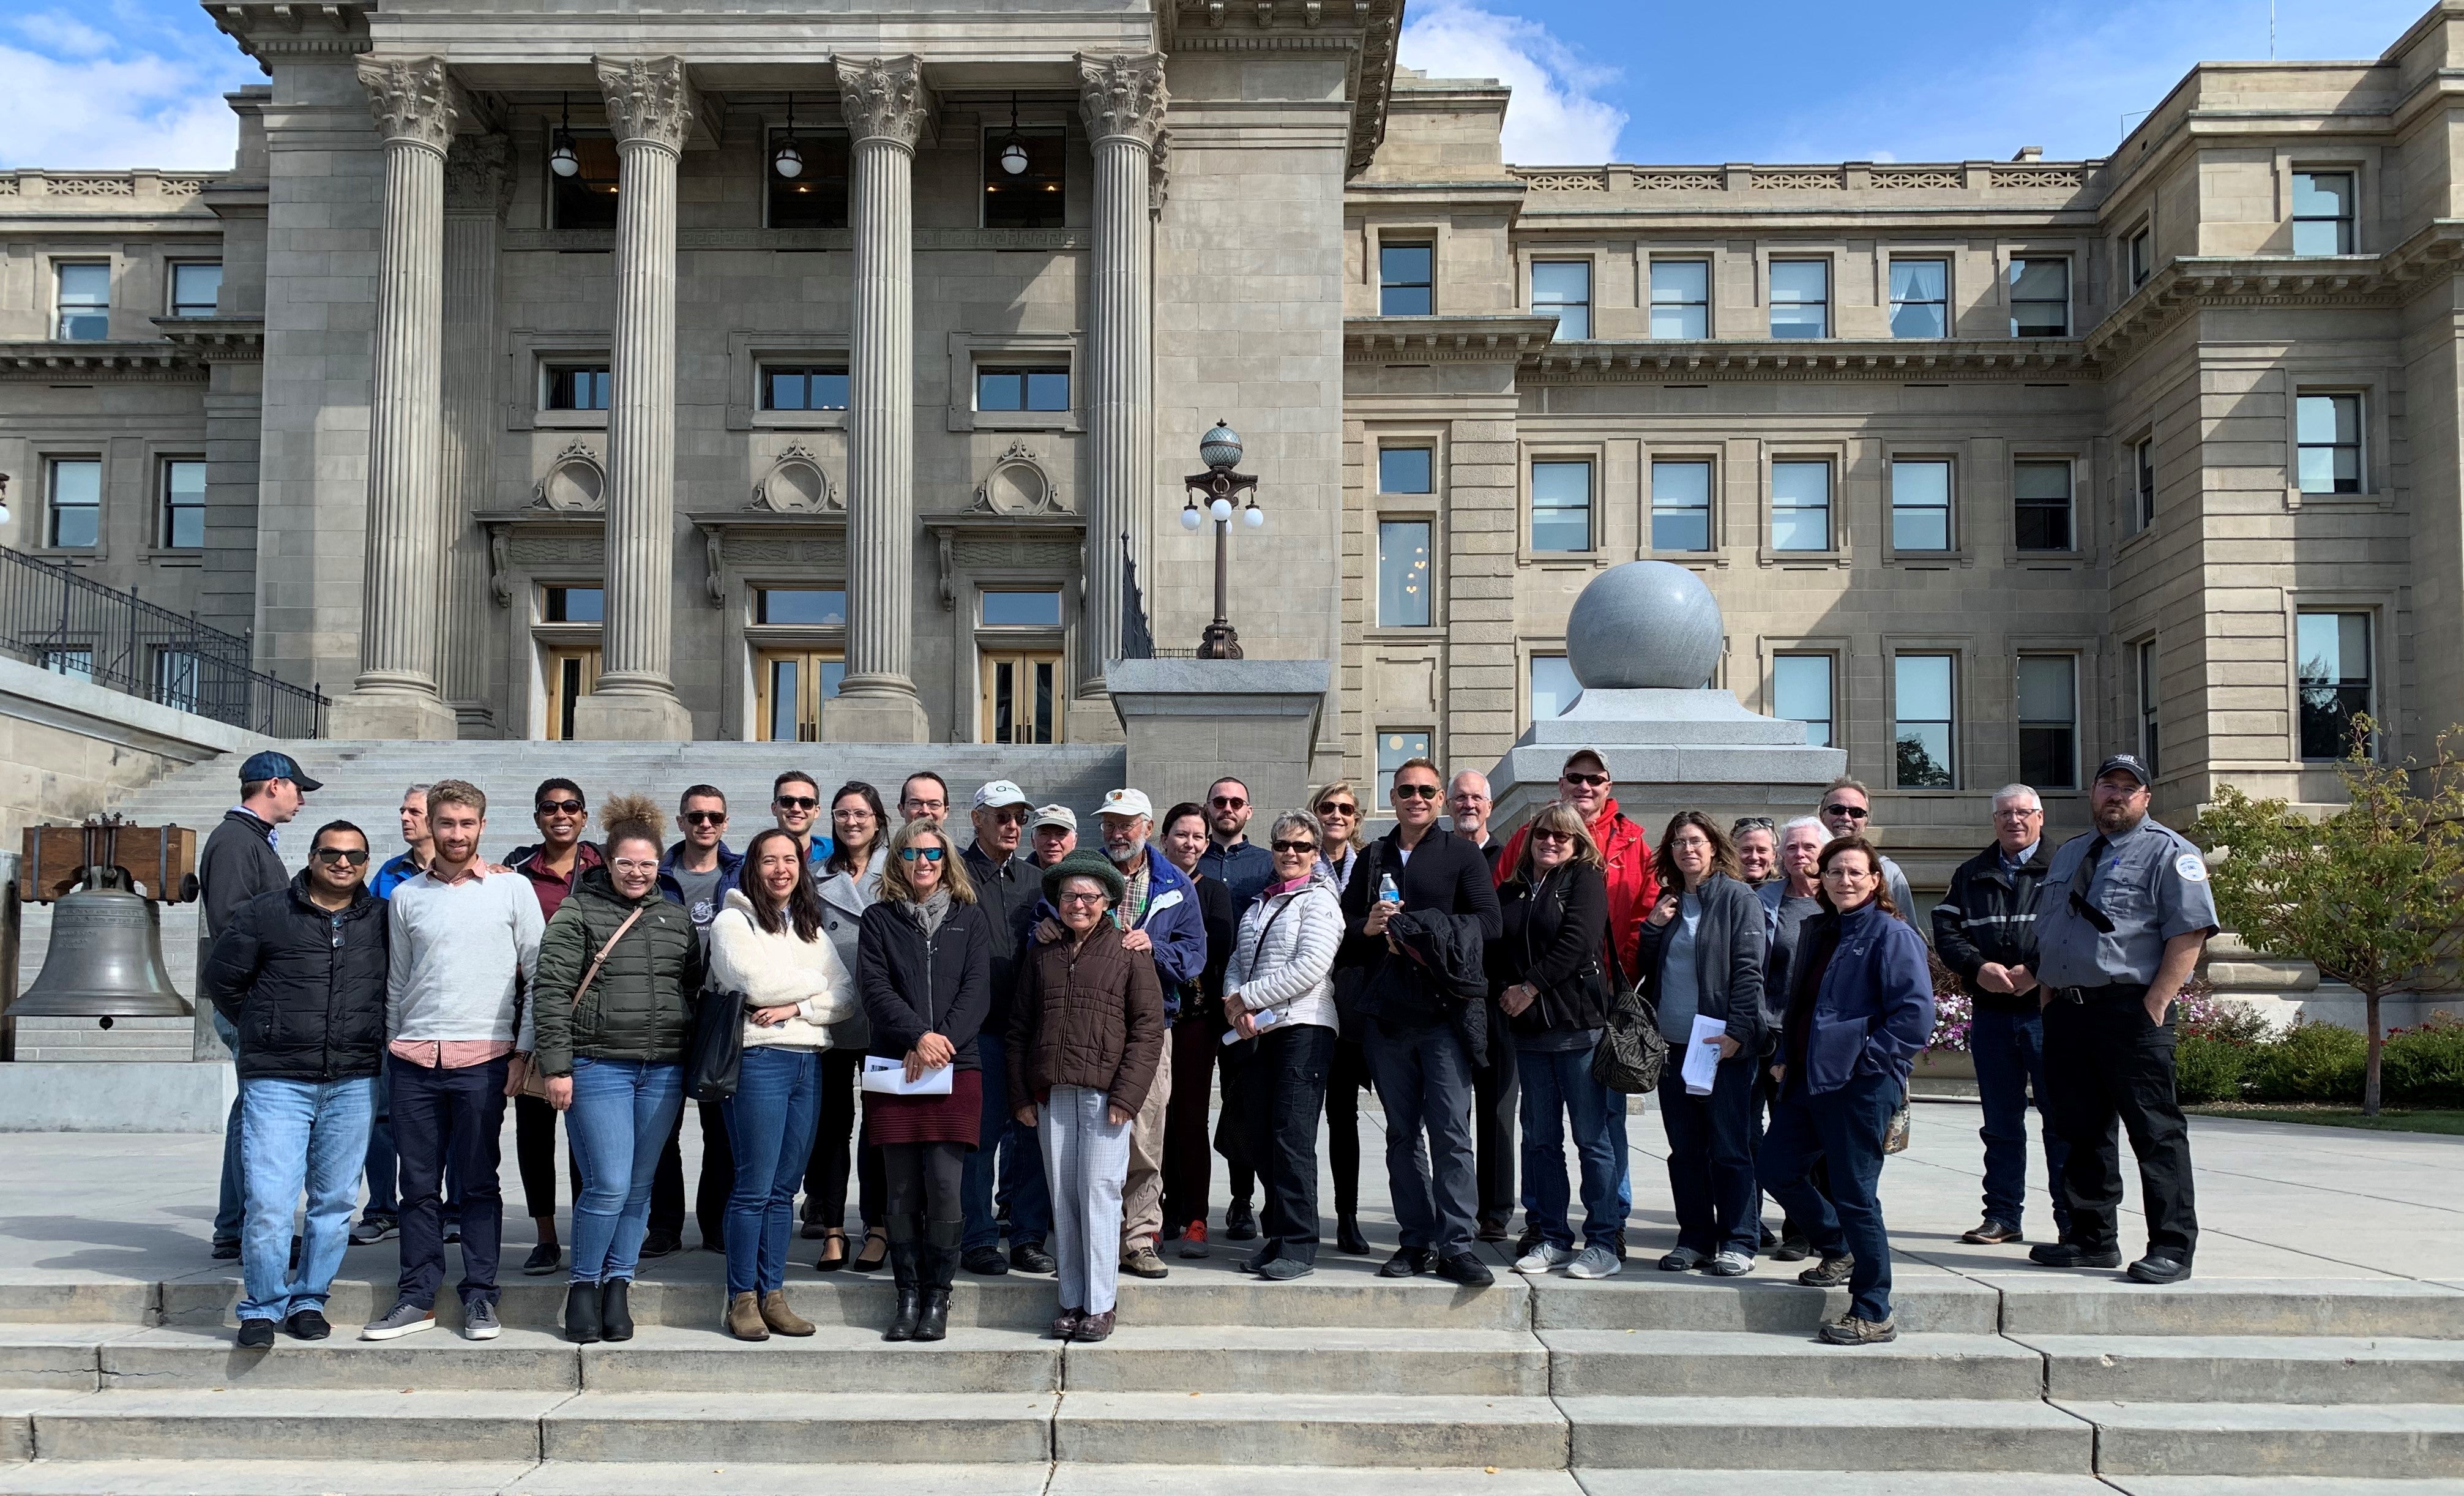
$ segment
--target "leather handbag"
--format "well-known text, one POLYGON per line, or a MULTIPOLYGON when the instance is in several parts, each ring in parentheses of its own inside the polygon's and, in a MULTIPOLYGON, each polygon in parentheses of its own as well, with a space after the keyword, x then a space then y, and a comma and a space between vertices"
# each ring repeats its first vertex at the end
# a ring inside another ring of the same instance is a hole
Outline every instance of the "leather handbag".
POLYGON ((706 991, 701 994, 693 1014, 693 1028, 689 1045, 685 1076, 687 1092, 696 1101, 719 1101, 732 1098, 738 1089, 743 1044, 744 1016, 747 995, 740 991, 723 992, 706 991))
POLYGON ((1613 1007, 1592 1055, 1591 1071, 1594 1079, 1610 1090, 1628 1095, 1656 1091, 1670 1047, 1660 1028, 1655 1006, 1637 987, 1623 992, 1613 1007))
MULTIPOLYGON (((643 915, 645 910, 637 906, 627 916, 596 954, 575 990, 571 1009, 576 1011, 617 943, 643 915)), ((534 1060, 526 1069, 520 1094, 547 1100, 547 1078, 534 1060)))

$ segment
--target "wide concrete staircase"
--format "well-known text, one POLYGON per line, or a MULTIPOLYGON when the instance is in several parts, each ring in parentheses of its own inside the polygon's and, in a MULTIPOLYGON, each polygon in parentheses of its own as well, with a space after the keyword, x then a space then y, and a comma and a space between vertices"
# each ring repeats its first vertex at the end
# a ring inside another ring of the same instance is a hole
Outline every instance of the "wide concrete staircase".
POLYGON ((243 1354, 225 1325, 235 1285, 212 1274, 161 1284, 0 1286, 0 1493, 441 1493, 513 1491, 642 1496, 754 1491, 1008 1492, 1650 1493, 1763 1489, 2072 1496, 2117 1489, 2152 1496, 2302 1491, 2418 1496, 2464 1491, 2464 1290, 2407 1282, 2213 1282, 2157 1291, 2069 1274, 1986 1280, 1911 1267, 1897 1345, 1844 1351, 1811 1338, 1843 1298, 1774 1278, 1730 1283, 1661 1275, 1639 1264, 1607 1284, 1502 1279, 1488 1290, 1374 1278, 1364 1261, 1329 1259, 1314 1279, 1275 1287, 1236 1276, 1223 1259, 1175 1265, 1169 1282, 1124 1284, 1121 1331, 1106 1345, 1063 1347, 1037 1336, 1054 1303, 1049 1279, 961 1280, 946 1343, 886 1346, 887 1282, 792 1271, 790 1298, 823 1328, 815 1338, 740 1345, 718 1331, 717 1261, 700 1253, 653 1265, 633 1300, 643 1329, 630 1344, 573 1348, 551 1333, 562 1285, 518 1277, 505 1288, 503 1338, 473 1345, 447 1329, 375 1347, 345 1338, 376 1305, 392 1248, 355 1248, 332 1306, 338 1339, 243 1354))

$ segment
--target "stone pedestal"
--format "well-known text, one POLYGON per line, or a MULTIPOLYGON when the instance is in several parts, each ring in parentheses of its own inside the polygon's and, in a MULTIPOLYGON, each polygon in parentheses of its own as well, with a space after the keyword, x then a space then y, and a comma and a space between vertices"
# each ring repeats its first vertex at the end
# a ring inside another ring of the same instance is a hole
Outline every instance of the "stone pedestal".
POLYGON ((1153 659, 1111 661, 1104 682, 1126 737, 1126 783, 1145 791, 1158 808, 1182 801, 1199 801, 1213 781, 1227 775, 1243 781, 1258 813, 1251 834, 1261 841, 1276 813, 1302 805, 1308 793, 1312 743, 1331 677, 1331 665, 1323 660, 1240 660, 1153 659))

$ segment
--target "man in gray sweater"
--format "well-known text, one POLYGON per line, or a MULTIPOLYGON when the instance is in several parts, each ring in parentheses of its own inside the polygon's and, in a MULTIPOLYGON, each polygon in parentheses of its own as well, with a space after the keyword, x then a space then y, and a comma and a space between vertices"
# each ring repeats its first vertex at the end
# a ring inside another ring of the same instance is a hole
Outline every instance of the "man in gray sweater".
POLYGON ((519 1089, 534 1039, 527 1001, 544 922, 527 878, 489 873, 476 853, 485 824, 486 796, 469 782, 443 780, 429 790, 429 821, 435 849, 428 869, 398 886, 388 903, 390 950, 386 1063, 401 1178, 401 1265, 397 1304, 363 1330, 363 1340, 386 1340, 429 1329, 443 1272, 439 1183, 449 1166, 462 1192, 463 1333, 473 1341, 498 1335, 496 1271, 502 1226, 499 1139, 507 1097, 519 1089))

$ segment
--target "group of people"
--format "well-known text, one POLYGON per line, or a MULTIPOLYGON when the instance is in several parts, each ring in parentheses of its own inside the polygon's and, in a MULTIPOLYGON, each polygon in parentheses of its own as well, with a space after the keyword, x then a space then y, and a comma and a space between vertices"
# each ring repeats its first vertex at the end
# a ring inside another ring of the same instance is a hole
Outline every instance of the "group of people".
MULTIPOLYGON (((1319 1245, 1320 1120, 1326 1121, 1338 1251, 1370 1252, 1358 1221, 1359 1092, 1379 1100, 1397 1244, 1379 1275, 1493 1282, 1475 1243, 1511 1241, 1514 1270, 1603 1279, 1623 1270, 1634 1190, 1620 1071, 1600 1062, 1611 1031, 1655 1030, 1667 1046, 1658 1089, 1679 1239, 1660 1268, 1738 1277, 1766 1250, 1851 1297, 1823 1338, 1851 1346, 1893 1339, 1889 1255, 1877 1181, 1934 1018, 1934 977, 1902 873, 1868 839, 1865 790, 1842 779, 1798 821, 1673 816, 1655 846, 1617 804, 1605 760, 1585 749, 1565 761, 1555 798, 1503 845, 1491 839, 1486 780, 1412 759, 1381 786, 1394 829, 1370 840, 1356 785, 1323 785, 1252 842, 1249 789, 1230 777, 1159 814, 1137 788, 1113 789, 1095 811, 1097 846, 1080 847, 1078 815, 997 780, 972 792, 965 846, 941 777, 911 775, 891 817, 873 786, 779 775, 766 825, 736 852, 720 790, 688 788, 671 845, 659 805, 628 794, 601 805, 595 843, 582 788, 552 778, 532 798, 539 843, 486 860, 487 796, 459 780, 412 786, 400 812, 407 850, 369 874, 370 838, 346 821, 317 828, 304 872, 285 879, 274 840, 319 784, 281 752, 256 754, 202 862, 209 948, 200 976, 239 1067, 215 1250, 242 1260, 241 1347, 330 1334, 322 1310, 347 1242, 401 1239, 396 1302, 361 1332, 382 1341, 432 1327, 448 1241, 460 1242, 462 1333, 497 1334, 501 1118, 512 1100, 525 1204, 539 1232, 524 1272, 568 1272, 563 1332, 582 1344, 633 1334, 627 1293, 642 1258, 680 1249, 684 1199, 680 1135, 696 1028, 741 1040, 728 1086, 700 1088, 702 1244, 726 1254, 725 1330, 743 1340, 813 1333, 783 1292, 799 1205, 822 1272, 890 1270, 897 1287, 886 1339, 942 1339, 957 1272, 1054 1274, 1057 1338, 1101 1341, 1115 1328, 1118 1276, 1166 1277, 1163 1251, 1208 1256, 1215 1155, 1228 1165, 1224 1238, 1254 1243, 1237 1265, 1269 1283, 1312 1273, 1319 1245), (555 1232, 559 1117, 573 1182, 570 1252, 555 1232), (1781 1232, 1764 1227, 1765 1191, 1785 1210, 1781 1232)), ((2053 1265, 2118 1265, 2119 1121, 2139 1155, 2151 1231, 2139 1280, 2187 1278, 2193 1237, 2186 1132, 2171 1098, 2169 1005, 2215 924, 2196 849, 2147 817, 2147 774, 2126 755, 2102 765, 2091 795, 2098 830, 2048 855, 2037 796, 2014 785, 1995 797, 1996 843, 1962 868, 1931 918, 1938 951, 1972 996, 1988 1173, 1979 1243, 2019 1242, 2027 1104, 2043 1110, 2060 1240, 2033 1249, 2053 1265)))

